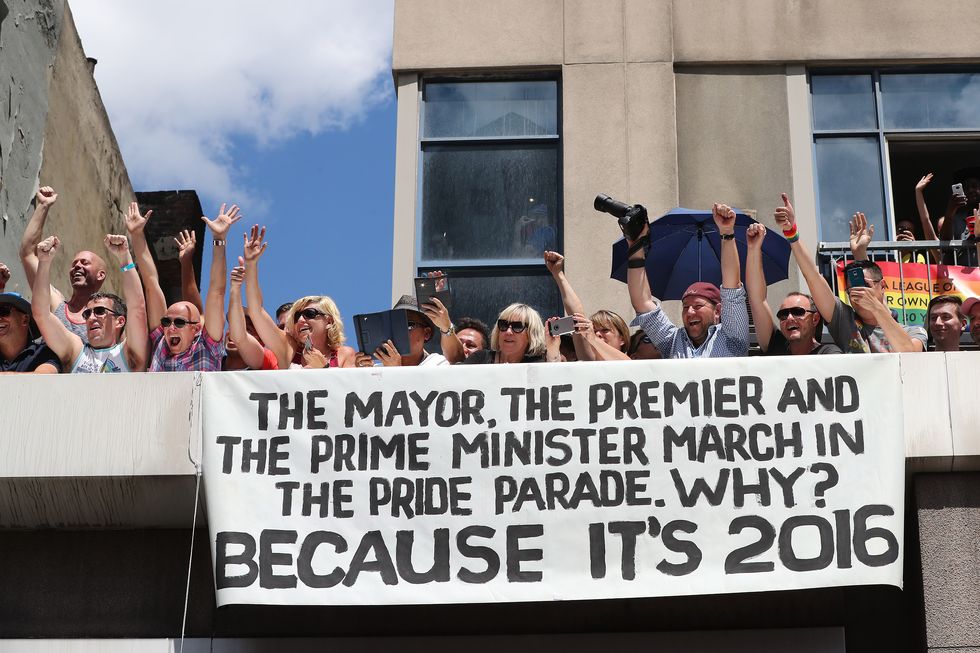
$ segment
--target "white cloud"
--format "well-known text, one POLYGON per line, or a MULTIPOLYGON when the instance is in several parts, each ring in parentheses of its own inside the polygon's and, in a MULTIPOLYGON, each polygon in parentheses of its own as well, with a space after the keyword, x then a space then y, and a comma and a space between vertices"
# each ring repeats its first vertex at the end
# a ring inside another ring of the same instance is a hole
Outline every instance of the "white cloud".
POLYGON ((275 146, 303 132, 314 133, 346 127, 378 103, 389 99, 393 0, 292 0, 278 4, 238 0, 69 0, 86 55, 98 59, 96 78, 132 179, 142 189, 194 188, 210 199, 234 198, 240 202, 260 200, 243 187, 231 144, 235 137, 253 138, 260 146, 275 146))

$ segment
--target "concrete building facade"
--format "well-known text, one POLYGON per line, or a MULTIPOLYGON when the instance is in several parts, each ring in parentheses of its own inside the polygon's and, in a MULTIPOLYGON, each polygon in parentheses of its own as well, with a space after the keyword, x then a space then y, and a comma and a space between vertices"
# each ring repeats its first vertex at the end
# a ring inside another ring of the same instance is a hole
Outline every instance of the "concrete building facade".
MULTIPOLYGON (((432 178, 444 180, 437 161, 442 151, 481 149, 486 163, 480 182, 455 179, 457 194, 506 187, 494 210, 459 215, 461 239, 473 234, 476 220, 496 220, 494 228, 504 241, 527 206, 506 198, 529 187, 511 183, 496 151, 514 147, 538 148, 535 92, 506 86, 555 84, 555 128, 544 132, 556 141, 556 163, 521 169, 520 174, 555 180, 550 220, 557 235, 545 244, 564 253, 569 278, 589 311, 605 308, 633 317, 625 285, 609 279, 610 244, 621 236, 615 222, 592 208, 597 192, 646 206, 653 217, 675 206, 706 208, 719 201, 748 210, 771 229, 782 191, 795 203, 802 238, 815 250, 819 241, 846 241, 849 214, 864 210, 884 241, 894 237, 896 220, 914 214, 913 187, 922 174, 936 172, 935 185, 926 196, 934 216, 943 212, 957 171, 980 162, 980 115, 971 99, 980 88, 980 57, 969 2, 950 0, 925 6, 914 1, 804 2, 777 0, 503 0, 473 4, 458 0, 396 0, 393 70, 398 100, 392 297, 409 291, 411 277, 438 266, 456 276, 463 295, 471 291, 469 277, 490 277, 464 308, 491 320, 509 301, 526 301, 543 311, 560 310, 556 296, 532 290, 549 282, 540 260, 511 251, 501 256, 436 256, 429 247, 432 238, 452 238, 445 214, 458 214, 466 199, 439 197, 428 190, 432 178), (509 111, 524 115, 525 123, 506 117, 513 130, 464 125, 465 120, 498 119, 509 111)), ((846 650, 980 650, 978 519, 975 457, 954 455, 939 464, 909 464, 908 531, 918 535, 907 543, 906 586, 901 599, 874 592, 849 594, 842 613, 817 617, 823 623, 847 623, 846 650)), ((701 620, 695 628, 760 627, 759 615, 735 617, 727 603, 713 619, 701 620)), ((944 385, 933 360, 904 356, 902 369, 944 385)), ((785 627, 824 601, 817 597, 811 605, 776 608, 770 625, 785 627)), ((907 415, 923 433, 933 433, 945 416, 929 410, 907 415)), ((972 421, 951 423, 950 438, 974 439, 979 427, 972 421)), ((787 280, 770 287, 774 297, 803 285, 794 264, 787 280)), ((689 620, 664 623, 651 616, 652 630, 691 627, 689 620)), ((969 400, 951 385, 948 405, 969 400)), ((458 168, 463 176, 478 168, 469 162, 458 168)), ((660 602, 669 612, 682 602, 660 602)))

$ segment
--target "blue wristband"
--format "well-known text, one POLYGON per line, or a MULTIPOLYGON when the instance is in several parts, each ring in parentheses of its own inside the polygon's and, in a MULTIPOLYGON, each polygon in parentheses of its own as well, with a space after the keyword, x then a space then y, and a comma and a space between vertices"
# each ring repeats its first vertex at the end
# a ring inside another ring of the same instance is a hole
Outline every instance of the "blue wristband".
POLYGON ((134 262, 130 262, 120 268, 121 272, 125 272, 136 268, 136 266, 134 262))

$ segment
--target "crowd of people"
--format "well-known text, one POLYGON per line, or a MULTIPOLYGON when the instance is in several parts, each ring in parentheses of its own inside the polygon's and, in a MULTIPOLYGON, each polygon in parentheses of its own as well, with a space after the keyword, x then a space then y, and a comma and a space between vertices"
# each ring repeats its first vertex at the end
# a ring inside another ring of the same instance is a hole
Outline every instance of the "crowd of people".
MULTIPOLYGON (((412 295, 403 296, 393 308, 407 313, 409 352, 400 352, 391 340, 372 352, 357 351, 347 343, 340 311, 329 296, 305 296, 280 306, 273 317, 263 307, 259 263, 267 247, 265 227, 253 226, 245 235, 238 261, 228 272, 228 231, 242 217, 239 207, 222 205, 214 219, 204 218, 213 250, 206 296, 200 297, 191 263, 196 241, 193 231, 175 234, 182 271, 182 300, 168 306, 144 232, 153 211, 143 214, 134 202, 125 215, 127 234, 106 234, 103 245, 122 273, 122 297, 102 290, 109 264, 97 252, 80 251, 72 258, 65 294, 52 285, 51 265, 62 249, 58 236, 43 236, 47 215, 58 196, 50 186, 38 190, 35 209, 24 233, 19 254, 32 292, 31 300, 5 290, 10 268, 0 262, 0 372, 61 373, 199 371, 386 366, 424 366, 747 356, 750 350, 750 308, 759 348, 764 355, 919 352, 933 349, 955 352, 969 323, 973 340, 980 346, 980 299, 938 294, 928 305, 927 328, 902 325, 887 305, 882 271, 865 253, 874 231, 860 212, 851 220, 851 247, 854 260, 846 268, 848 304, 840 300, 819 270, 797 230, 795 210, 785 193, 773 216, 789 246, 811 293, 790 292, 772 313, 761 255, 767 228, 758 222, 746 230, 745 285, 734 237, 735 212, 725 204, 715 204, 711 212, 721 240, 721 287, 708 282, 693 282, 682 295, 682 325, 673 324, 651 293, 645 258, 653 255, 645 228, 635 241, 628 241, 628 291, 636 317, 631 324, 610 309, 589 314, 566 276, 564 256, 545 250, 544 262, 558 288, 565 311, 573 323, 571 334, 552 334, 555 316, 545 319, 530 305, 514 302, 503 309, 491 327, 474 318, 453 318, 438 297, 420 306, 412 295), (438 334, 441 353, 430 352, 426 347, 438 334), (832 342, 823 342, 824 323, 832 342)), ((940 231, 950 231, 962 205, 958 202, 939 223, 940 231)), ((928 240, 936 236, 923 201, 919 213, 928 240)), ((932 176, 928 175, 916 187, 918 199, 932 176)), ((980 200, 980 181, 970 191, 980 200)), ((969 228, 980 213, 974 208, 969 228)))

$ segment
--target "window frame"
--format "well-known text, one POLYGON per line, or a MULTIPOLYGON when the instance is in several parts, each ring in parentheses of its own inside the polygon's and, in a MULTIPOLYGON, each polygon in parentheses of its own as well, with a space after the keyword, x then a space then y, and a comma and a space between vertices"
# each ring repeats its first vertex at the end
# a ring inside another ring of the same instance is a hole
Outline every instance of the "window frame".
POLYGON ((980 125, 973 131, 955 128, 911 129, 907 128, 885 129, 880 76, 892 74, 950 74, 963 73, 980 74, 980 67, 963 65, 921 66, 910 66, 807 67, 807 83, 809 94, 812 168, 814 177, 817 240, 824 241, 824 225, 822 217, 820 194, 820 176, 817 158, 817 141, 823 138, 872 137, 877 139, 879 155, 879 172, 882 183, 882 204, 885 214, 883 218, 890 239, 895 237, 895 211, 892 185, 889 140, 903 140, 926 139, 936 135, 946 138, 980 139, 980 125), (815 129, 812 77, 831 75, 870 75, 876 120, 876 129, 815 129))
MULTIPOLYGON (((414 271, 417 276, 432 270, 441 270, 453 277, 455 272, 462 278, 513 276, 520 277, 550 277, 542 258, 493 258, 427 259, 423 257, 424 229, 424 154, 434 149, 457 149, 462 151, 471 146, 484 147, 488 145, 517 146, 526 145, 532 147, 553 146, 556 160, 555 216, 556 251, 564 251, 563 128, 562 82, 560 69, 507 73, 421 76, 419 90, 419 109, 415 221, 415 243, 413 255, 414 271), (461 84, 466 83, 528 82, 552 82, 556 89, 556 135, 453 137, 425 137, 426 104, 425 95, 427 86, 442 83, 461 84)), ((514 297, 511 301, 524 301, 523 297, 514 297)), ((554 309, 561 310, 560 299, 554 309)), ((499 310, 503 306, 490 309, 499 310)))

